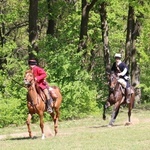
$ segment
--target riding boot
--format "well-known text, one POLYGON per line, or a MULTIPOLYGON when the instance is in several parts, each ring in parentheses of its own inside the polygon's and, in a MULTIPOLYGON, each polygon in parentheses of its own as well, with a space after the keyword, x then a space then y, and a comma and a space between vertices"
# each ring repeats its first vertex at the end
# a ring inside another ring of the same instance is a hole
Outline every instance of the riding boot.
POLYGON ((126 103, 130 103, 131 91, 131 89, 130 88, 126 88, 126 103))
POLYGON ((47 100, 47 112, 52 113, 53 111, 52 107, 54 106, 52 106, 53 102, 52 98, 51 98, 47 100))

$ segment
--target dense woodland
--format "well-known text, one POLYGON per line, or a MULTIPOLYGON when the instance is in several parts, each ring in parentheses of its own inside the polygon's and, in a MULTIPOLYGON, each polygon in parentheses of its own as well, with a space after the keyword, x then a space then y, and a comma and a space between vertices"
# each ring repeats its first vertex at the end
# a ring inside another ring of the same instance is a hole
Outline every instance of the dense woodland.
MULTIPOLYGON (((63 102, 61 108, 61 119, 72 119, 86 116, 94 113, 101 112, 102 105, 108 97, 108 88, 106 74, 110 68, 114 60, 113 56, 116 52, 120 52, 123 56, 123 60, 127 63, 130 69, 131 83, 134 87, 136 92, 136 101, 137 105, 150 102, 150 75, 149 77, 150 69, 150 8, 150 0, 85 0, 35 0, 1 0, 0 5, 0 72, 0 128, 12 124, 18 125, 25 123, 27 115, 26 96, 27 91, 23 82, 25 72, 28 68, 28 59, 36 58, 40 66, 45 68, 48 74, 47 81, 52 85, 56 85, 60 87, 63 97, 63 102)), ((49 120, 49 116, 45 114, 45 119, 49 120)))

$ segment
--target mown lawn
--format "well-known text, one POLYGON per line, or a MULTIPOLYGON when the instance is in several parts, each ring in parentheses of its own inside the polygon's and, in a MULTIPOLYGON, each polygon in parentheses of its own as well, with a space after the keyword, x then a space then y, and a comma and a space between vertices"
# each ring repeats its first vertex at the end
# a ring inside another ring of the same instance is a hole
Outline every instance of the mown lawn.
POLYGON ((0 144, 1 150, 56 150, 150 150, 150 110, 140 109, 134 109, 132 113, 132 125, 128 126, 124 126, 127 120, 127 109, 123 108, 120 112, 114 127, 107 127, 110 118, 110 114, 107 114, 107 120, 103 121, 101 115, 97 116, 89 116, 88 118, 77 120, 65 121, 59 122, 59 132, 57 136, 53 136, 54 132, 53 131, 53 123, 49 122, 45 123, 46 139, 42 140, 41 135, 40 129, 38 124, 32 124, 32 130, 35 137, 34 139, 29 139, 28 136, 26 125, 19 127, 11 126, 6 128, 0 129, 0 144))

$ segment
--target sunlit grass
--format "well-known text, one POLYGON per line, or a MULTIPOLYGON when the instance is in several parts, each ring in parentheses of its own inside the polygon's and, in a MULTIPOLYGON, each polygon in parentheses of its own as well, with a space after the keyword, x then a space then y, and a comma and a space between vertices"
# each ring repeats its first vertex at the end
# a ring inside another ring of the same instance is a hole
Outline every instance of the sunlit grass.
MULTIPOLYGON (((20 127, 11 126, 0 130, 1 137, 6 136, 5 138, 0 138, 0 143, 2 150, 10 150, 8 149, 15 150, 39 150, 43 149, 48 150, 52 149, 53 150, 111 150, 148 150, 150 147, 150 132, 149 134, 150 128, 150 111, 142 109, 134 109, 132 113, 132 125, 128 126, 125 126, 125 122, 127 121, 127 109, 123 108, 120 112, 114 127, 107 127, 110 117, 110 111, 107 115, 107 120, 105 121, 102 120, 102 116, 91 116, 87 118, 78 120, 65 121, 59 122, 59 132, 57 136, 47 136, 46 140, 41 140, 41 134, 39 124, 32 124, 32 130, 35 137, 34 139, 28 139, 27 129, 25 125, 20 127), (20 135, 16 137, 11 134, 14 133, 20 135)), ((46 134, 50 133, 54 134, 53 127, 53 123, 48 121, 45 125, 45 130, 46 134)))

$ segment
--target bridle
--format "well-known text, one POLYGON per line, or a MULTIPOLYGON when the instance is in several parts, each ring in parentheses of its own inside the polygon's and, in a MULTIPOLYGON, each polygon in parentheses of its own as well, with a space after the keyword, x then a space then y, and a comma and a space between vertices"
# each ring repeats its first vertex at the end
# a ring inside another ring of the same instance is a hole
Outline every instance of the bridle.
POLYGON ((27 87, 29 88, 34 82, 34 77, 32 73, 30 72, 28 72, 25 74, 24 83, 26 86, 27 87), (29 78, 29 79, 28 80, 28 78, 29 78))
MULTIPOLYGON (((31 92, 36 90, 35 83, 34 75, 33 75, 32 71, 27 71, 24 78, 24 82, 26 86, 26 87, 28 90, 28 92, 31 92)), ((30 100, 32 106, 36 106, 38 102, 38 97, 39 96, 35 96, 35 95, 29 98, 31 98, 31 102, 30 100), (35 100, 36 98, 37 102, 34 102, 34 98, 35 100)), ((36 93, 37 95, 37 90, 36 93)))
POLYGON ((117 84, 118 86, 118 80, 117 82, 118 78, 117 80, 118 77, 113 73, 114 74, 110 74, 110 79, 109 83, 110 91, 113 92, 116 88, 117 84), (113 81, 113 85, 112 83, 113 81))

